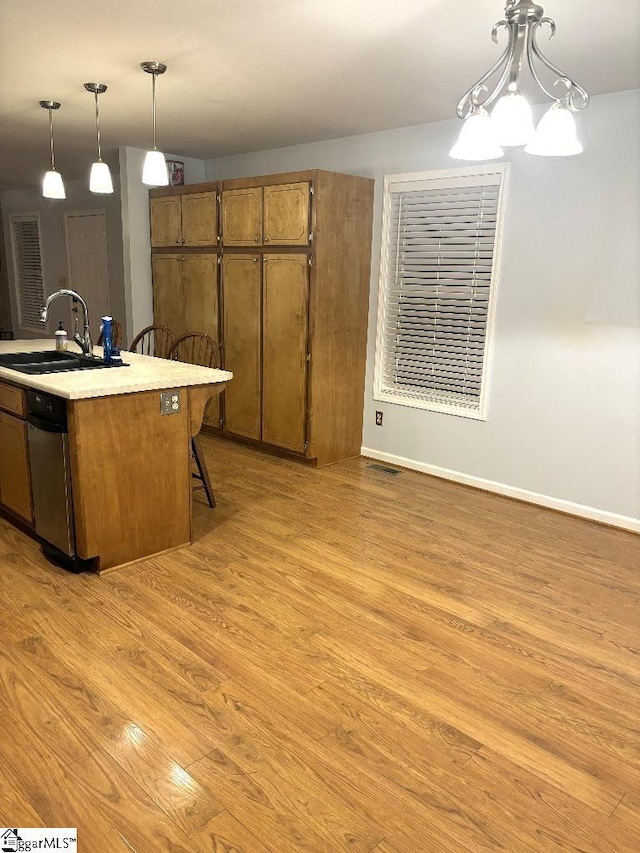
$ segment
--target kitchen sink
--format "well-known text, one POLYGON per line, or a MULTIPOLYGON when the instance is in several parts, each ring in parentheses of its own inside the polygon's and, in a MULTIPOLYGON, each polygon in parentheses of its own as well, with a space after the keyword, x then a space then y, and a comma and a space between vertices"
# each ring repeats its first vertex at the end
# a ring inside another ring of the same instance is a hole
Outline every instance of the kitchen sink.
POLYGON ((44 352, 18 353, 0 354, 0 366, 23 373, 35 375, 107 368, 122 366, 121 364, 109 363, 100 358, 92 358, 59 351, 48 351, 44 352))

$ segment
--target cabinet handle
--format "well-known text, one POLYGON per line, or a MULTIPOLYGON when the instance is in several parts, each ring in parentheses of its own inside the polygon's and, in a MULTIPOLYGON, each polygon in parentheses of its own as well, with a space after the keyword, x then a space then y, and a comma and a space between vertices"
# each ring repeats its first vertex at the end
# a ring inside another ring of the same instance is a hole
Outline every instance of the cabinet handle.
POLYGON ((269 237, 268 235, 265 235, 264 240, 266 242, 268 242, 270 238, 269 237))
POLYGON ((175 243, 178 245, 180 245, 180 241, 181 243, 180 239, 176 239, 175 243))
POLYGON ((253 260, 254 263, 257 263, 258 262, 258 258, 256 257, 254 257, 253 260))
POLYGON ((256 234, 253 239, 254 239, 254 242, 259 242, 260 238, 260 235, 258 234, 256 234))

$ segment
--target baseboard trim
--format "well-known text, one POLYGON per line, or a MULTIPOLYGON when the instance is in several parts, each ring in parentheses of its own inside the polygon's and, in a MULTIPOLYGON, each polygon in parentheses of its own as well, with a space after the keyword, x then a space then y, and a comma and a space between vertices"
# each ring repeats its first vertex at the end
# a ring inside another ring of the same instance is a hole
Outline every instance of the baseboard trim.
POLYGON ((469 475, 453 470, 427 464, 403 457, 378 451, 371 448, 361 447, 362 456, 367 457, 463 484, 547 508, 595 521, 607 525, 623 529, 640 534, 640 519, 624 516, 568 501, 533 492, 506 484, 469 475))

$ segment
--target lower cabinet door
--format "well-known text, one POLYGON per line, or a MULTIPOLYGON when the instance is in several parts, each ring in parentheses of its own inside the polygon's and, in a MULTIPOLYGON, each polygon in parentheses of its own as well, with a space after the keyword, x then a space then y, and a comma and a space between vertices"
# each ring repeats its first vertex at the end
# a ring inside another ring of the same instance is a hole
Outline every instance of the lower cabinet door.
MULTIPOLYGON (((183 312, 185 332, 203 332, 213 339, 219 348, 219 316, 218 271, 217 254, 199 254, 185 254, 181 263, 182 277, 183 312)), ((206 406, 203 422, 209 426, 220 428, 220 395, 216 395, 206 406)), ((220 367, 218 348, 218 361, 215 366, 220 367)))
POLYGON ((182 256, 171 254, 157 254, 152 257, 153 287, 153 304, 154 322, 169 328, 177 338, 185 332, 183 317, 182 277, 182 256))
POLYGON ((222 280, 224 313, 223 327, 225 347, 224 368, 233 372, 234 377, 225 390, 224 415, 225 431, 238 435, 259 440, 261 436, 261 411, 260 407, 261 389, 260 367, 261 363, 261 268, 259 255, 236 254, 223 256, 222 280))
POLYGON ((0 411, 0 501, 9 509, 30 523, 33 519, 26 427, 26 422, 0 411))
POLYGON ((264 254, 263 259, 263 364, 262 437, 263 441, 297 452, 304 452, 305 446, 308 317, 308 256, 301 254, 264 254))

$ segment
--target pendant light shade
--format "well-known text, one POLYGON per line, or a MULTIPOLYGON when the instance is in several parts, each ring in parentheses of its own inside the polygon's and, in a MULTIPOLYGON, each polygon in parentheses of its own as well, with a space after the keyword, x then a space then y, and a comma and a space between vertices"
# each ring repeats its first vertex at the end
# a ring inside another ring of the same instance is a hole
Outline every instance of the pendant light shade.
POLYGON ((92 163, 90 174, 90 192, 97 194, 110 194, 114 192, 112 179, 108 164, 100 160, 92 163))
POLYGON ((107 85, 99 83, 85 83, 84 88, 88 91, 94 94, 95 100, 96 129, 97 149, 97 161, 92 164, 90 175, 90 192, 98 194, 109 194, 113 193, 113 184, 108 164, 103 162, 101 156, 100 120, 99 115, 99 102, 98 97, 107 90, 107 85))
POLYGON ((506 147, 527 145, 533 137, 535 132, 532 112, 528 102, 523 95, 515 93, 508 93, 498 100, 492 112, 491 118, 494 128, 495 136, 499 144, 506 147))
POLYGON ((45 173, 42 184, 42 193, 43 197, 53 199, 66 199, 66 194, 62 178, 59 172, 55 170, 50 170, 45 173))
POLYGON ((558 101, 544 114, 539 123, 534 137, 530 143, 525 149, 527 153, 539 156, 571 156, 581 153, 583 148, 577 138, 576 124, 573 116, 568 108, 558 101))
POLYGON ((481 107, 476 107, 471 115, 466 118, 462 127, 458 140, 449 153, 452 158, 461 160, 478 161, 495 159, 504 156, 504 151, 496 141, 493 123, 487 112, 481 107))
POLYGON ((146 153, 143 168, 143 175, 142 179, 144 184, 152 186, 164 186, 168 185, 168 174, 166 162, 162 152, 155 150, 151 150, 146 153))
POLYGON ((167 66, 161 62, 141 62, 141 68, 146 72, 152 75, 152 112, 153 134, 153 147, 147 154, 144 162, 142 179, 144 184, 152 186, 167 186, 169 182, 168 172, 163 154, 157 150, 156 139, 156 77, 166 71, 167 66))
POLYGON ((53 111, 58 110, 62 104, 58 102, 48 100, 38 102, 43 109, 47 109, 49 113, 50 139, 50 150, 51 170, 47 171, 43 179, 42 188, 43 197, 54 199, 65 199, 66 195, 62 177, 55 167, 55 159, 53 129, 53 111))

